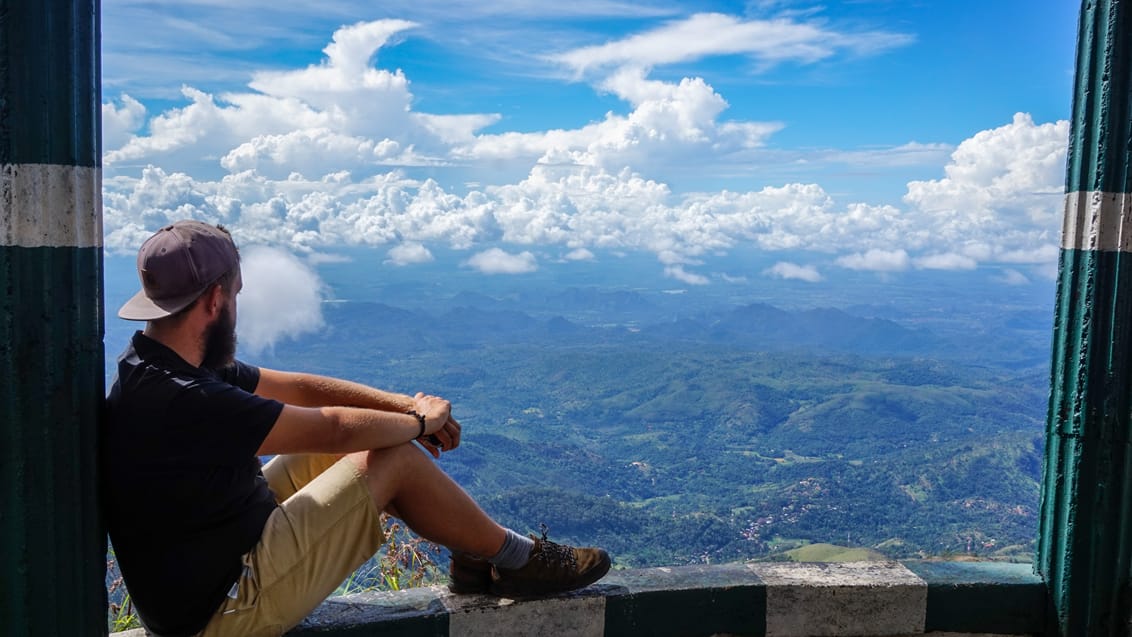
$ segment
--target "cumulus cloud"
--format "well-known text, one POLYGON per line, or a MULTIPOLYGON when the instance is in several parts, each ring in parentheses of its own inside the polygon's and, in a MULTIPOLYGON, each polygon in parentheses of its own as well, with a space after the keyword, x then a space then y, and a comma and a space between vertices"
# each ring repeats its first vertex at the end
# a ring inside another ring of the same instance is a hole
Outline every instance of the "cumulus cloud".
MULTIPOLYGON (((478 114, 435 115, 414 111, 409 77, 373 66, 380 50, 416 25, 390 19, 352 25, 336 31, 322 61, 300 69, 254 72, 248 91, 216 95, 185 86, 187 105, 157 114, 144 126, 145 108, 126 95, 102 107, 109 121, 106 160, 103 223, 107 250, 132 252, 157 227, 183 217, 228 224, 241 242, 273 244, 312 257, 347 244, 386 248, 390 264, 406 265, 431 259, 430 244, 480 252, 465 263, 485 273, 528 272, 538 268, 534 246, 573 261, 594 259, 594 251, 655 253, 666 276, 692 285, 708 284, 709 278, 685 269, 736 249, 770 252, 811 251, 834 255, 839 266, 860 270, 971 269, 984 262, 1046 267, 1056 261, 1068 123, 1037 124, 1020 112, 1005 126, 977 133, 953 149, 939 179, 910 182, 902 201, 891 204, 847 201, 815 183, 784 183, 750 190, 688 191, 670 185, 691 171, 764 161, 768 141, 781 123, 726 120, 727 100, 701 77, 664 81, 649 77, 649 66, 724 54, 771 56, 739 36, 770 29, 791 43, 781 54, 797 62, 834 53, 900 45, 890 34, 831 35, 827 27, 798 18, 759 22, 705 13, 605 47, 581 49, 555 59, 571 68, 600 70, 593 83, 629 104, 627 113, 609 112, 576 129, 481 134, 499 116, 478 114), (721 37, 691 40, 666 53, 663 44, 714 25, 721 37), (459 167, 459 192, 430 176, 459 167)), ((940 158, 949 147, 911 142, 887 151, 821 152, 826 160, 869 165, 940 158)), ((783 260, 765 275, 820 281, 820 273, 783 260)))
POLYGON ((641 69, 628 69, 617 73, 601 82, 598 88, 613 93, 630 104, 633 110, 626 114, 607 112, 602 119, 577 129, 516 133, 482 134, 452 147, 452 157, 462 161, 493 161, 520 160, 559 170, 577 167, 592 167, 615 173, 627 167, 647 167, 650 174, 663 178, 675 178, 697 171, 708 173, 739 163, 748 163, 770 136, 784 126, 778 122, 753 122, 726 120, 722 117, 727 101, 701 78, 684 78, 675 83, 650 80, 641 69))
POLYGON ((1002 271, 1000 276, 994 278, 996 280, 1007 285, 1024 285, 1030 283, 1030 280, 1023 274, 1015 269, 1007 268, 1002 271))
POLYGON ((420 243, 408 242, 395 246, 388 251, 387 256, 389 257, 386 263, 390 263, 394 265, 401 266, 432 261, 434 258, 431 252, 420 243))
POLYGON ((1060 250, 1055 243, 1044 243, 1033 247, 1027 247, 1016 249, 1009 249, 1002 247, 995 252, 995 260, 1004 263, 1035 264, 1056 264, 1060 250))
POLYGON ((571 261, 591 261, 596 259, 595 254, 591 251, 585 248, 577 248, 564 255, 564 259, 571 261))
POLYGON ((820 282, 823 278, 817 268, 811 265, 800 265, 789 262, 779 262, 763 271, 763 274, 771 277, 791 280, 800 280, 813 283, 820 282))
POLYGON ((664 267, 664 275, 690 285, 706 285, 710 282, 708 278, 702 275, 686 271, 682 265, 672 265, 664 267))
POLYGON ((101 107, 103 148, 107 150, 116 149, 120 147, 134 134, 140 129, 145 122, 146 110, 142 104, 128 95, 122 94, 116 102, 103 103, 101 107))
POLYGON ((1029 114, 1017 113, 1010 124, 980 132, 958 145, 944 171, 945 177, 935 180, 910 182, 904 199, 931 227, 934 241, 979 261, 999 261, 1022 252, 1043 258, 1056 258, 1062 210, 1063 183, 1068 135, 1068 121, 1036 125, 1029 114))
POLYGON ((339 133, 326 128, 311 128, 274 135, 259 135, 231 150, 220 161, 220 165, 232 173, 254 170, 261 174, 282 179, 293 173, 320 175, 343 166, 354 167, 384 165, 401 166, 437 164, 437 160, 417 155, 411 148, 407 150, 397 141, 386 138, 379 141, 339 133))
POLYGON ((953 253, 940 253, 927 255, 914 259, 915 267, 922 269, 951 270, 974 270, 978 264, 976 260, 967 256, 953 253))
POLYGON ((444 151, 449 143, 470 138, 474 131, 497 120, 495 115, 468 114, 451 116, 412 112, 409 82, 401 71, 389 71, 371 66, 377 51, 396 35, 417 25, 403 20, 380 20, 343 27, 336 31, 321 63, 294 70, 256 72, 249 86, 253 91, 215 95, 186 85, 181 91, 190 104, 158 115, 149 121, 149 135, 132 137, 122 147, 106 153, 103 160, 110 169, 125 162, 172 161, 188 165, 221 156, 220 165, 233 173, 258 167, 268 174, 297 170, 316 175, 340 168, 395 164, 417 165, 441 162, 433 156, 444 151))
POLYGON ((491 248, 474 255, 467 260, 467 265, 486 274, 519 274, 532 272, 538 269, 536 257, 530 251, 525 251, 518 254, 511 254, 499 248, 491 248))
POLYGON ((883 272, 903 271, 908 268, 910 260, 906 251, 902 249, 893 250, 871 249, 864 253, 858 253, 841 257, 836 260, 837 264, 848 269, 883 272))
MULTIPOLYGON (((253 169, 227 175, 219 180, 200 179, 150 166, 137 177, 114 176, 105 180, 104 223, 107 248, 133 250, 155 227, 184 216, 229 223, 242 239, 284 245, 303 254, 344 244, 381 246, 405 241, 423 246, 435 242, 466 250, 486 243, 569 246, 572 250, 635 250, 656 253, 664 266, 694 264, 704 255, 729 251, 742 244, 766 251, 806 250, 844 253, 839 265, 861 269, 901 270, 913 265, 922 268, 968 269, 982 262, 1033 264, 1056 262, 1061 196, 1034 196, 1030 205, 1035 215, 1010 219, 1020 188, 1005 189, 1002 201, 985 200, 975 208, 960 207, 946 192, 976 192, 959 170, 944 170, 957 176, 934 182, 912 182, 915 205, 903 210, 891 205, 839 203, 818 184, 790 184, 745 192, 672 193, 668 185, 628 170, 611 171, 595 166, 536 164, 521 181, 456 195, 431 180, 411 179, 398 169, 359 178, 344 170, 311 179, 295 173, 275 180, 253 169)), ((1024 117, 1009 126, 1033 129, 1016 139, 1019 146, 1029 145, 1029 140, 1061 137, 1061 126, 1031 126, 1024 117)), ((1025 183, 1044 192, 1059 187, 1032 179, 1025 183)), ((998 183, 1009 182, 1010 166, 1000 167, 998 183)), ((409 252, 397 252, 389 258, 404 263, 409 252)), ((965 152, 978 154, 978 145, 968 140, 965 152)), ((1052 170, 1041 179, 1059 181, 1052 170)))
POLYGON ((238 298, 238 333, 241 347, 255 353, 269 349, 282 339, 295 338, 303 334, 318 331, 323 325, 321 306, 324 286, 315 272, 305 263, 293 255, 281 249, 259 246, 251 246, 243 249, 241 266, 244 286, 238 298))

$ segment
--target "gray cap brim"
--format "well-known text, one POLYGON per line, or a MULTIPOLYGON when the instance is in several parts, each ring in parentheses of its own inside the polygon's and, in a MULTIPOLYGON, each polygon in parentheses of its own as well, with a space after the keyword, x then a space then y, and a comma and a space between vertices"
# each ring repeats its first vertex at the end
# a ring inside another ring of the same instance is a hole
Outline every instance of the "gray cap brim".
POLYGON ((155 301, 146 296, 144 289, 139 291, 118 310, 118 316, 123 319, 141 321, 155 320, 169 316, 187 307, 203 294, 203 292, 195 292, 189 296, 155 301))

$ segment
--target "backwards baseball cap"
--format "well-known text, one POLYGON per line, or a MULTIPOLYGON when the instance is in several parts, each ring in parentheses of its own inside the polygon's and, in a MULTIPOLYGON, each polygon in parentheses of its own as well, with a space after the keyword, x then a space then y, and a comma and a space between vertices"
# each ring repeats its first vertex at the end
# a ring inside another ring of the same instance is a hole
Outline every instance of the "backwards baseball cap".
POLYGON ((137 268, 142 289, 119 309, 118 316, 128 320, 154 320, 169 316, 189 306, 213 284, 239 265, 239 256, 235 245, 228 232, 220 227, 193 220, 184 220, 162 228, 141 246, 137 259, 137 268))

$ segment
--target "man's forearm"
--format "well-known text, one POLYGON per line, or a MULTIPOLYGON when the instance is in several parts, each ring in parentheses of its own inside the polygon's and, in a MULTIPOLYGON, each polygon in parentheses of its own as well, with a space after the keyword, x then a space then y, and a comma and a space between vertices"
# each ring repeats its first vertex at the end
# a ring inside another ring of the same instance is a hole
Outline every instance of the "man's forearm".
POLYGON ((434 434, 448 426, 450 419, 450 404, 439 397, 418 394, 413 400, 413 413, 409 413, 343 406, 303 407, 292 404, 286 404, 259 449, 259 455, 272 455, 292 453, 345 453, 391 447, 407 443, 426 434, 434 434))
POLYGON ((290 404, 307 407, 346 406, 404 413, 413 407, 413 398, 407 395, 380 390, 360 383, 312 374, 276 371, 263 369, 261 373, 261 381, 256 393, 290 404))
POLYGON ((411 441, 418 435, 420 425, 416 417, 404 414, 397 414, 384 411, 338 407, 327 407, 320 410, 333 423, 330 429, 333 432, 324 443, 332 446, 318 451, 342 453, 390 447, 411 441))

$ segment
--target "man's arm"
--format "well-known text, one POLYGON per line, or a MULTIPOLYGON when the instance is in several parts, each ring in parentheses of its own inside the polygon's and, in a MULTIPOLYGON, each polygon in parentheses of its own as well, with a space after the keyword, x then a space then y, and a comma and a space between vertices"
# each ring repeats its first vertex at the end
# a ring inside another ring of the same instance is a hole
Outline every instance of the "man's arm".
POLYGON ((354 382, 319 375, 280 371, 260 367, 260 379, 255 391, 258 395, 291 405, 303 407, 346 406, 401 413, 413 409, 414 399, 408 395, 388 392, 354 382))
MULTIPOLYGON (((289 372, 260 368, 260 378, 254 393, 263 397, 276 400, 290 406, 311 408, 328 407, 357 407, 373 410, 403 414, 415 406, 415 398, 407 395, 383 391, 360 383, 312 374, 289 372)), ((432 456, 439 457, 441 449, 450 451, 458 447, 461 439, 461 426, 450 414, 447 421, 438 431, 427 433, 434 436, 436 440, 424 439, 419 441, 432 456)))
MULTIPOLYGON (((347 453, 394 446, 412 441, 422 433, 420 420, 414 415, 346 406, 312 407, 285 405, 258 451, 258 455, 269 455, 295 453, 347 453)), ((423 435, 436 434, 449 421, 450 405, 447 401, 437 397, 418 394, 413 400, 413 409, 425 417, 423 435)))

